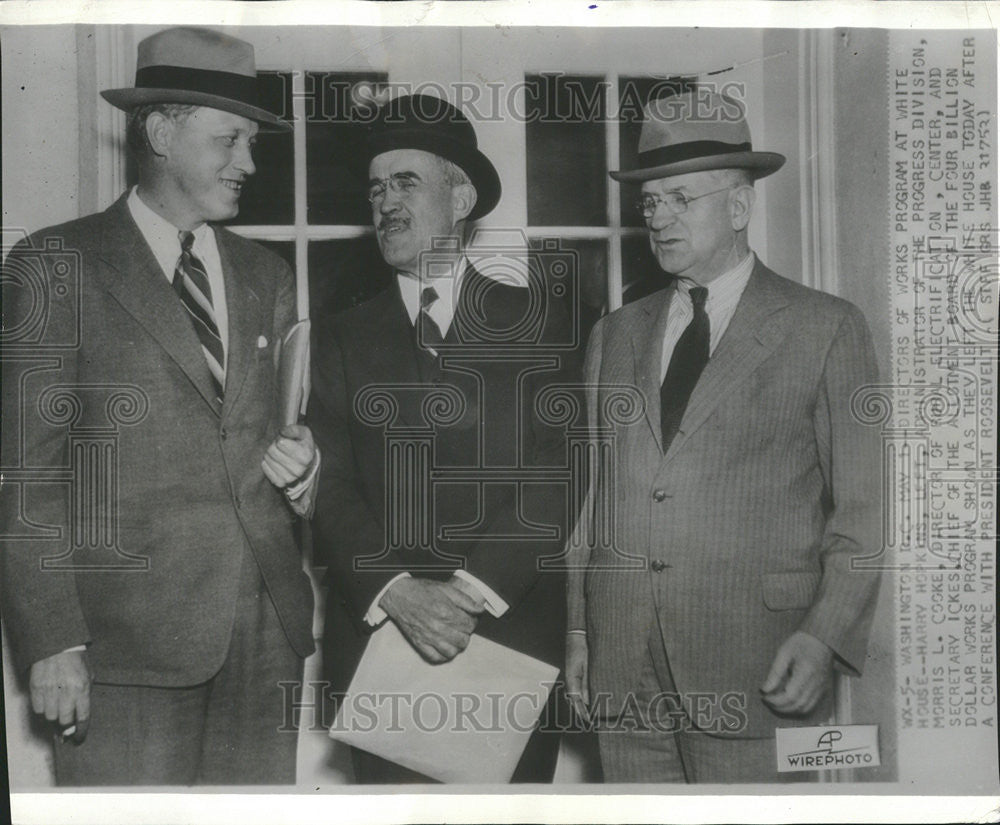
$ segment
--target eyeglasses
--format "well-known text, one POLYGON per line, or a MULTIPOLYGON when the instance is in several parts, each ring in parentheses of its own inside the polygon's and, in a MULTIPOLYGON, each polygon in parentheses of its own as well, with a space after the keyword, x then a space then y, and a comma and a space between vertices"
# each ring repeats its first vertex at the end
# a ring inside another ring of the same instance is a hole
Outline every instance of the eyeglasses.
POLYGON ((371 181, 367 193, 367 199, 372 205, 382 201, 388 189, 397 194, 402 198, 408 198, 418 186, 419 179, 408 173, 396 173, 387 178, 371 181))
POLYGON ((728 186, 723 188, 704 193, 696 196, 687 196, 677 191, 671 191, 661 195, 656 195, 649 193, 643 195, 635 201, 635 209, 646 219, 652 218, 659 204, 665 205, 671 213, 676 215, 686 212, 690 202, 733 188, 728 186))

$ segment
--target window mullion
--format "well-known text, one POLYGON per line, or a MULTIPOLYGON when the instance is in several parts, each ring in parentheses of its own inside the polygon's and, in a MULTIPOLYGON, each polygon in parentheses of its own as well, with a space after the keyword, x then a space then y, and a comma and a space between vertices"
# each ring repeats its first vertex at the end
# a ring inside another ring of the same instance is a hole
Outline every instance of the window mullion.
MULTIPOLYGON (((620 194, 618 185, 609 184, 607 188, 607 217, 611 236, 608 252, 607 291, 607 301, 609 312, 622 307, 622 236, 619 203, 620 194)), ((617 168, 620 155, 620 133, 616 114, 619 108, 619 85, 618 76, 612 73, 608 76, 605 88, 607 96, 605 103, 606 169, 617 168)))
POLYGON ((294 211, 297 311, 299 319, 309 317, 308 256, 306 134, 306 105, 305 72, 303 66, 297 65, 292 70, 293 159, 294 189, 294 211))

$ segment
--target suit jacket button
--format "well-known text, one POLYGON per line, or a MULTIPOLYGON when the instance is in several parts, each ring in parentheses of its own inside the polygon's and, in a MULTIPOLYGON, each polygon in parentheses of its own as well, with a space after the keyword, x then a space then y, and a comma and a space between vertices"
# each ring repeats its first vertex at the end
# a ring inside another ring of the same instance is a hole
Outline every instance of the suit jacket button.
POLYGON ((657 502, 663 502, 667 498, 667 494, 665 490, 661 489, 656 489, 653 494, 653 499, 657 502))
POLYGON ((659 573, 663 571, 667 566, 662 560, 658 559, 654 559, 651 563, 651 568, 654 572, 659 573))
POLYGON ((228 435, 227 431, 225 427, 222 427, 220 431, 220 436, 221 440, 226 440, 226 439, 228 435))

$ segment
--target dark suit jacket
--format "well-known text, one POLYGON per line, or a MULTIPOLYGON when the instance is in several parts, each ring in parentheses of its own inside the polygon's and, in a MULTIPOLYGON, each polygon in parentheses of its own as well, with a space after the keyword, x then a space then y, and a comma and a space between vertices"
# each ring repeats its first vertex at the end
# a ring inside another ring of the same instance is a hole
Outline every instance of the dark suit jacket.
POLYGON ((379 591, 402 570, 446 580, 458 564, 506 599, 511 609, 502 618, 480 617, 477 633, 561 666, 565 616, 565 578, 558 572, 539 572, 537 559, 560 552, 566 537, 566 486, 552 482, 518 486, 511 480, 479 486, 475 479, 479 466, 504 471, 516 481, 517 467, 566 466, 566 448, 562 428, 543 424, 533 405, 542 386, 575 381, 579 360, 575 352, 554 352, 551 343, 570 340, 566 312, 558 302, 544 301, 537 323, 518 330, 519 319, 531 317, 529 290, 497 283, 470 268, 462 284, 455 316, 439 366, 418 345, 396 284, 370 301, 317 324, 312 397, 307 418, 324 456, 313 524, 318 555, 329 564, 331 583, 323 647, 325 667, 336 691, 346 690, 371 630, 363 618, 379 591), (413 443, 425 435, 434 435, 433 466, 444 471, 468 468, 465 478, 436 486, 432 495, 433 511, 425 535, 408 536, 387 527, 387 507, 416 490, 414 479, 387 479, 387 443, 396 433, 413 443), (363 392, 376 384, 392 398, 381 406, 363 392), (434 392, 452 392, 436 411, 424 402, 434 392), (357 569, 358 560, 377 557, 388 569, 357 569), (492 333, 515 329, 506 345, 492 333), (449 406, 457 402, 455 421, 445 424, 449 406), (531 523, 559 527, 548 534, 531 523), (386 423, 378 414, 397 407, 386 423), (523 349, 537 335, 538 344, 523 349))
POLYGON ((303 657, 313 649, 311 591, 292 532, 293 516, 281 493, 264 476, 259 462, 276 433, 274 344, 294 320, 294 289, 288 266, 264 248, 218 227, 215 231, 225 278, 229 323, 227 384, 224 405, 218 409, 194 328, 131 217, 124 196, 105 212, 41 231, 14 250, 5 265, 4 311, 8 329, 21 327, 5 348, 3 394, 4 468, 27 468, 66 468, 86 460, 73 440, 86 427, 88 439, 117 430, 117 475, 76 479, 68 488, 77 499, 117 495, 117 504, 104 511, 83 501, 78 519, 67 532, 67 485, 61 482, 6 484, 2 495, 5 535, 2 558, 4 618, 22 667, 82 642, 88 642, 96 679, 107 682, 167 686, 198 684, 214 675, 226 655, 235 609, 240 565, 247 547, 259 566, 291 646, 303 657), (40 558, 66 552, 76 534, 85 545, 108 533, 109 518, 116 526, 118 547, 94 547, 73 553, 73 566, 90 565, 92 570, 41 570, 40 558), (31 318, 57 350, 17 346, 32 334, 31 318), (61 403, 44 394, 57 384, 80 401, 61 403), (136 556, 147 569, 130 567, 121 554, 136 556), (46 243, 58 245, 68 256, 52 249, 39 255, 46 243))
MULTIPOLYGON (((601 319, 590 338, 585 368, 592 425, 609 427, 616 435, 615 482, 609 501, 617 520, 614 546, 598 545, 577 559, 590 568, 586 575, 570 574, 569 624, 588 630, 591 692, 610 694, 614 708, 638 685, 650 632, 659 617, 674 680, 680 693, 713 695, 718 733, 747 737, 771 736, 776 726, 819 723, 830 714, 828 701, 802 720, 778 719, 758 695, 779 646, 796 630, 804 630, 831 646, 842 669, 855 674, 862 669, 877 589, 877 575, 850 567, 851 559, 878 552, 880 541, 879 431, 859 424, 850 407, 854 391, 877 380, 875 359, 866 321, 854 305, 779 277, 758 261, 729 325, 694 389, 677 435, 664 456, 661 447, 659 384, 662 342, 672 290, 658 292, 601 319), (645 414, 629 425, 609 419, 608 385, 636 386, 645 397, 645 414), (745 706, 744 724, 726 730, 739 719, 720 712, 724 695, 736 694, 745 706)), ((579 529, 593 529, 593 514, 587 513, 579 529)))

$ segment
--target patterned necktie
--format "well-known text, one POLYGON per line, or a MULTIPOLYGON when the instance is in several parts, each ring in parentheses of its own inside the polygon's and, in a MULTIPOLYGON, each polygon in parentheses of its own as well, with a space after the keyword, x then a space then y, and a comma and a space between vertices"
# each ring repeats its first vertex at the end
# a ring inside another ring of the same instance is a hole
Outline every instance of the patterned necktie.
POLYGON ((693 317, 675 345, 660 391, 663 452, 666 453, 678 430, 692 392, 709 358, 710 342, 710 322, 704 307, 709 293, 705 287, 692 287, 689 292, 693 307, 693 317))
POLYGON ((418 342, 422 348, 438 351, 444 339, 438 326, 429 313, 430 308, 439 297, 436 289, 432 286, 427 286, 422 290, 420 300, 420 311, 418 315, 418 342))
POLYGON ((225 354, 214 312, 210 282, 204 265, 192 250, 194 235, 189 231, 180 231, 179 235, 181 246, 181 254, 174 272, 173 286, 192 321, 197 334, 210 371, 217 398, 221 405, 225 380, 225 354))

